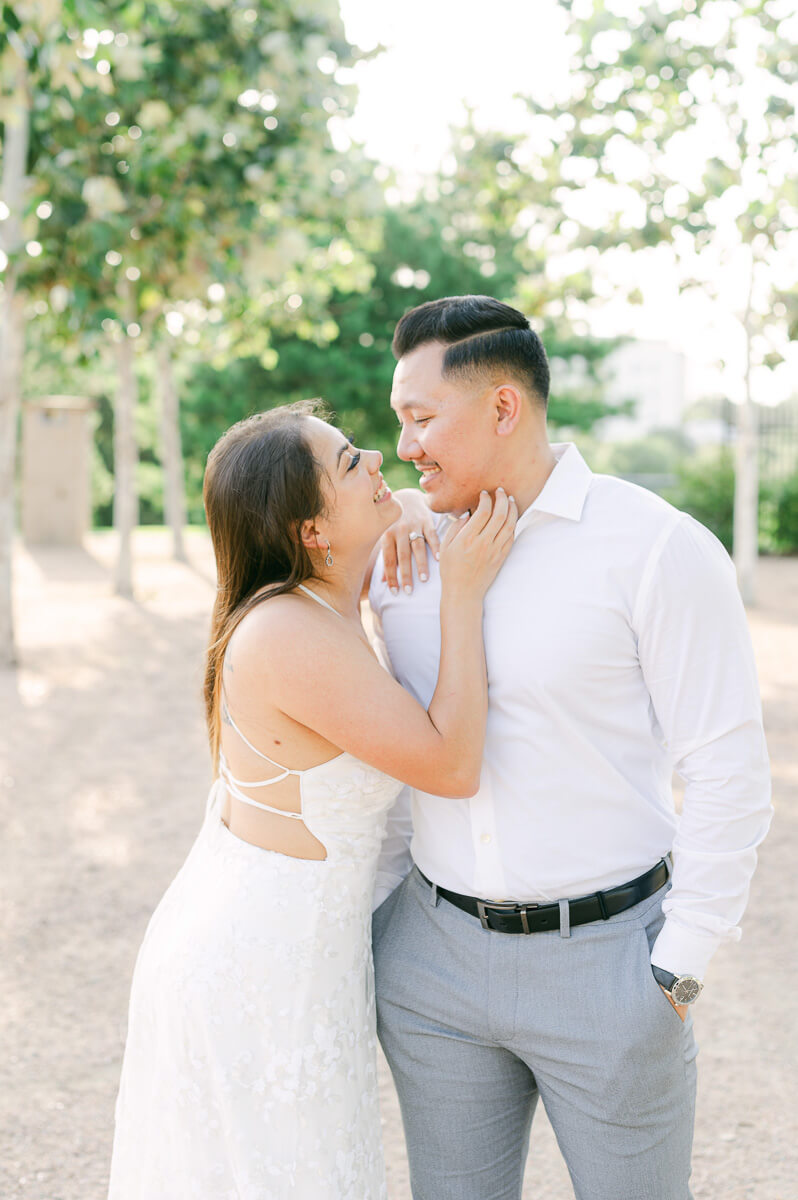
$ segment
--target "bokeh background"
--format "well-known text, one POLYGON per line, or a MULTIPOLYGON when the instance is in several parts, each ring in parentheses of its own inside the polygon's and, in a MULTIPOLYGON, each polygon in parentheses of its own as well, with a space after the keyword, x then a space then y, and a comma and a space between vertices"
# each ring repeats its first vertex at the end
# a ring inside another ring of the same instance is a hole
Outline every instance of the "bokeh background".
MULTIPOLYGON (((2 354, 1 518, 8 541, 17 408, 53 395, 82 398, 91 404, 91 525, 119 527, 125 557, 130 529, 138 525, 202 523, 201 482, 206 453, 224 428, 247 413, 307 395, 323 395, 349 433, 384 450, 391 484, 414 478, 395 458, 390 391, 392 330, 402 311, 426 298, 483 291, 518 305, 534 322, 553 362, 553 436, 576 437, 594 469, 618 473, 661 491, 733 544, 735 445, 750 476, 743 501, 765 553, 798 551, 798 351, 798 121, 798 14, 794 0, 673 0, 648 6, 635 0, 500 0, 488 10, 478 3, 374 4, 367 0, 169 3, 40 0, 3 6, 0 52, 2 354)), ((130 593, 133 568, 124 560, 116 584, 130 593)))
MULTIPOLYGON (((0 1191, 11 1200, 86 1200, 103 1195, 130 969, 146 920, 193 838, 209 774, 199 697, 202 651, 215 580, 200 498, 205 456, 223 429, 249 413, 307 396, 323 396, 348 434, 383 451, 391 486, 414 483, 415 472, 397 460, 390 398, 392 329, 406 308, 441 295, 484 292, 521 307, 542 337, 552 363, 551 438, 576 441, 591 466, 654 489, 708 525, 734 555, 758 653, 779 813, 750 909, 747 949, 728 951, 702 1007, 706 1050, 698 1129, 696 1196, 729 1200, 798 1200, 798 1164, 788 1127, 798 1099, 785 1065, 796 1042, 795 971, 785 908, 798 841, 798 161, 798 4, 791 0, 406 0, 31 0, 0 4, 0 787, 3 929, 0 1082, 0 1191)), ((544 1121, 524 1195, 557 1200, 571 1192, 544 1121)), ((382 1071, 393 1200, 409 1196, 395 1098, 382 1071)))

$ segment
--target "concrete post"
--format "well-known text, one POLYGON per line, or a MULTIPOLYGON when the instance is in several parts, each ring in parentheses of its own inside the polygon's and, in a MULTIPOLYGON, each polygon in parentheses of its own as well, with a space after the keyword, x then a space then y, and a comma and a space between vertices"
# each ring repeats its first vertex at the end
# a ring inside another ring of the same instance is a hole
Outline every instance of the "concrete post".
POLYGON ((21 525, 23 538, 28 544, 79 545, 90 526, 91 508, 90 478, 91 466, 91 433, 89 415, 94 406, 92 401, 82 397, 64 396, 48 396, 26 401, 23 407, 21 525))

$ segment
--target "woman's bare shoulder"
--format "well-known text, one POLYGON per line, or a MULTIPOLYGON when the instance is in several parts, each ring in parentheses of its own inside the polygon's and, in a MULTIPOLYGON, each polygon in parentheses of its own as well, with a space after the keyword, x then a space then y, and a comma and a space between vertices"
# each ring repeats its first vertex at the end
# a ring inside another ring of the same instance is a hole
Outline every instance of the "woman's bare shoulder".
POLYGON ((230 641, 253 649, 262 643, 267 645, 273 640, 302 629, 313 616, 301 599, 296 593, 282 593, 275 595, 264 594, 252 608, 241 619, 230 641))
POLYGON ((282 593, 262 600, 242 618, 231 639, 227 655, 229 660, 258 665, 259 672, 268 665, 270 671, 279 672, 287 668, 300 668, 310 660, 318 661, 318 652, 328 652, 331 641, 359 644, 357 637, 348 631, 345 623, 322 607, 295 593, 282 593))

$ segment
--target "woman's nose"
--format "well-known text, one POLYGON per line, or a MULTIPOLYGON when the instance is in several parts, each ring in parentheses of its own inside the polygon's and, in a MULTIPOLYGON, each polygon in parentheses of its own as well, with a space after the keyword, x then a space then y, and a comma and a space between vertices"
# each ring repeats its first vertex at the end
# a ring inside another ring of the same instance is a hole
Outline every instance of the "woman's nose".
POLYGON ((383 454, 378 450, 368 451, 368 468, 370 473, 375 474, 380 470, 383 462, 383 454))

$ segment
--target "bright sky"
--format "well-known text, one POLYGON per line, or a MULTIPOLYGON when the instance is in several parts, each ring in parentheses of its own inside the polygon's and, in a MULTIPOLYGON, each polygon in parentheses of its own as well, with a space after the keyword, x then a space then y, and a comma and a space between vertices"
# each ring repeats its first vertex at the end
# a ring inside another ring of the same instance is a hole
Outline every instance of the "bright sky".
POLYGON ((353 137, 365 143, 370 154, 406 174, 434 171, 447 146, 449 126, 464 120, 466 103, 474 107, 481 124, 498 129, 516 129, 523 117, 523 107, 512 99, 515 93, 548 95, 567 72, 564 13, 553 0, 403 0, 399 3, 370 0, 341 0, 341 10, 349 39, 366 50, 382 43, 388 51, 373 62, 359 64, 355 73, 361 96, 351 130, 353 137))
MULTIPOLYGON (((449 127, 464 120, 466 104, 473 108, 479 126, 507 131, 523 129, 530 119, 514 96, 518 92, 544 99, 568 88, 568 59, 564 13, 554 0, 396 0, 339 0, 349 41, 367 50, 381 44, 387 49, 373 61, 359 64, 352 75, 359 88, 358 106, 347 131, 373 158, 396 169, 405 193, 414 191, 424 174, 434 172, 448 149, 449 127)), ((740 400, 745 355, 740 325, 732 310, 742 311, 745 302, 746 266, 739 261, 716 269, 728 275, 723 294, 735 300, 721 308, 704 297, 679 295, 669 249, 664 246, 650 254, 644 270, 629 264, 644 295, 644 304, 633 308, 610 297, 593 326, 598 335, 628 334, 665 341, 685 352, 691 361, 690 390, 696 394, 721 391, 740 400)), ((787 368, 762 377, 759 400, 774 404, 794 391, 794 378, 787 368)))

